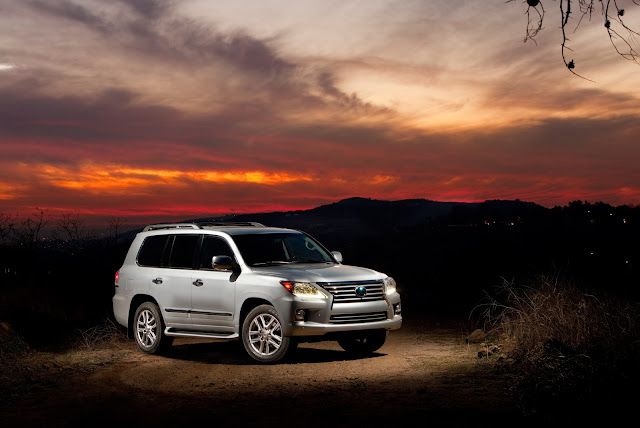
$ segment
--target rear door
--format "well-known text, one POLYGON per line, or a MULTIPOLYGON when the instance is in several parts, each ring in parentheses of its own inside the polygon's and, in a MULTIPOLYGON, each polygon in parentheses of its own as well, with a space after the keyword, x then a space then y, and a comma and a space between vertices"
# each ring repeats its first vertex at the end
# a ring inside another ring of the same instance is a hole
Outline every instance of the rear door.
POLYGON ((175 327, 180 328, 180 324, 187 324, 185 327, 191 328, 191 321, 189 315, 191 303, 191 295, 193 286, 192 277, 194 270, 195 257, 199 243, 201 235, 197 234, 182 234, 173 236, 168 244, 171 248, 168 264, 168 266, 158 271, 164 282, 166 292, 164 304, 164 313, 167 324, 172 323, 176 323, 175 327))
POLYGON ((145 276, 150 295, 154 297, 160 306, 165 323, 169 326, 179 328, 189 328, 190 324, 189 312, 191 304, 191 278, 194 266, 196 249, 200 239, 200 235, 196 234, 175 235, 163 234, 148 237, 143 244, 138 259, 138 265, 149 267, 145 276))

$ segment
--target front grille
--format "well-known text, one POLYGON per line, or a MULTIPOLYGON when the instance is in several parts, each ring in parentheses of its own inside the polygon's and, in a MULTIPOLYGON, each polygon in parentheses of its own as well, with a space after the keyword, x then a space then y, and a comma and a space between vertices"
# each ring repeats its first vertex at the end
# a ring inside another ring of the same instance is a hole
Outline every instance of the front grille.
POLYGON ((362 323, 380 321, 385 321, 387 318, 387 314, 386 310, 381 312, 366 313, 354 314, 346 314, 332 315, 330 318, 330 323, 335 324, 343 324, 362 323))
POLYGON ((384 285, 382 281, 372 280, 374 281, 356 281, 334 282, 322 282, 317 284, 319 285, 331 293, 334 297, 334 303, 344 303, 370 301, 380 300, 384 300, 384 285), (366 293, 362 297, 355 292, 360 287, 364 287, 366 293))

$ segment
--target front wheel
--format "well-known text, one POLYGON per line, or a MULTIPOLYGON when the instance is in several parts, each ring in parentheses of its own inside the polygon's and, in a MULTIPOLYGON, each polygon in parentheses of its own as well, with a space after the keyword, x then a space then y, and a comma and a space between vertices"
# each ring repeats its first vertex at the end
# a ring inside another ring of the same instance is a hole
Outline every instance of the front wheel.
POLYGON ((242 341, 247 352, 253 359, 262 363, 273 363, 282 360, 285 356, 289 348, 292 339, 283 335, 282 323, 278 314, 274 307, 269 305, 261 305, 253 309, 247 316, 244 321, 242 331, 242 341))
POLYGON ((375 331, 370 331, 348 334, 338 339, 338 344, 346 351, 355 355, 365 355, 373 353, 382 347, 386 340, 388 331, 384 330, 373 330, 375 331))
POLYGON ((146 353, 154 354, 169 347, 173 343, 173 338, 169 337, 164 334, 164 323, 159 309, 157 305, 151 302, 143 302, 136 311, 134 318, 134 337, 139 348, 146 353))

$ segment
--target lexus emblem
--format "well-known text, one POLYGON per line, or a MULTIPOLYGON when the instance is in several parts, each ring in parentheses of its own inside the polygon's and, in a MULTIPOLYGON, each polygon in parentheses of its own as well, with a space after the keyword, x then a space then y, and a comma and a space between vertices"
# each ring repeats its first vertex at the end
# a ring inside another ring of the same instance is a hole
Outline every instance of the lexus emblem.
POLYGON ((355 294, 359 297, 363 297, 367 294, 367 290, 366 287, 361 285, 356 288, 355 289, 355 294))

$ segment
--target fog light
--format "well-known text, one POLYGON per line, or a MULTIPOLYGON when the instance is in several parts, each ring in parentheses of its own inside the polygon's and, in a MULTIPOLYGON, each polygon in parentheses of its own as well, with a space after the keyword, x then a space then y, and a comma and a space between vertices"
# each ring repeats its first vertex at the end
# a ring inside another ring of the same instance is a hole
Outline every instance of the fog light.
POLYGON ((398 303, 393 305, 394 309, 394 314, 397 315, 401 315, 401 303, 398 303))
POLYGON ((305 311, 302 309, 297 309, 295 312, 295 321, 304 321, 305 319, 305 311))

